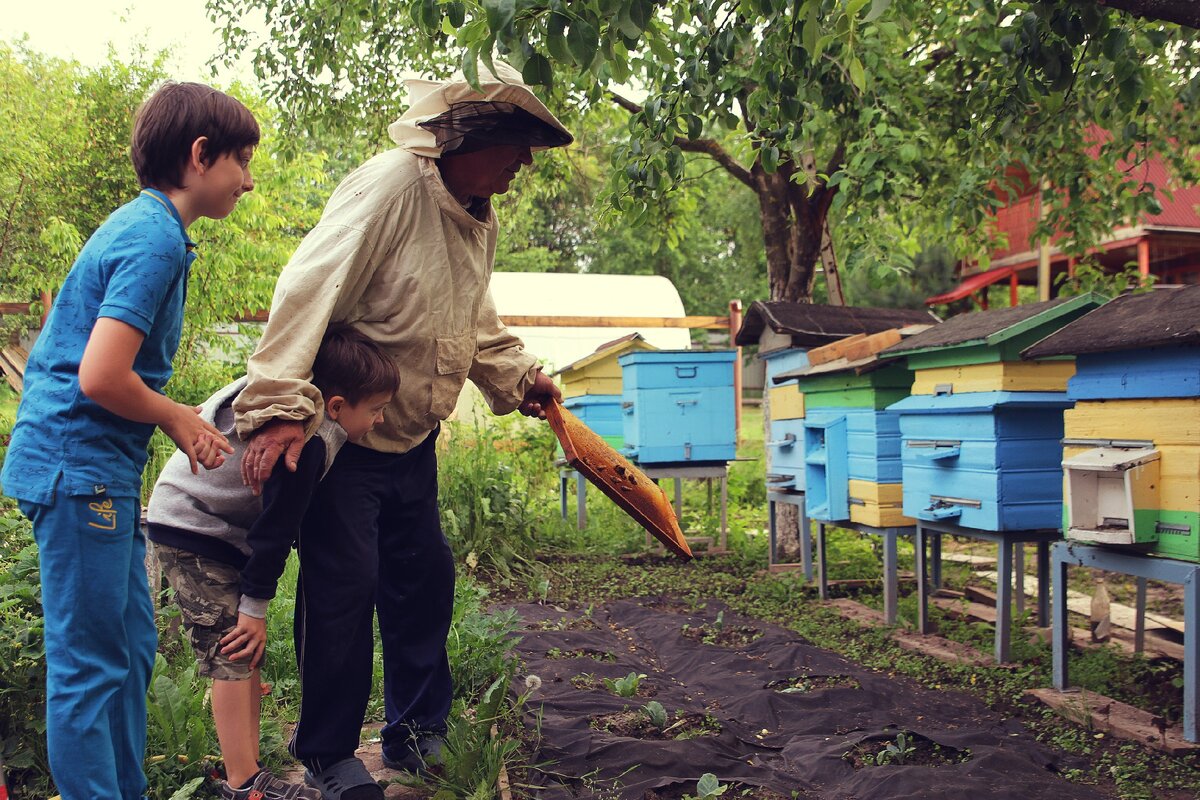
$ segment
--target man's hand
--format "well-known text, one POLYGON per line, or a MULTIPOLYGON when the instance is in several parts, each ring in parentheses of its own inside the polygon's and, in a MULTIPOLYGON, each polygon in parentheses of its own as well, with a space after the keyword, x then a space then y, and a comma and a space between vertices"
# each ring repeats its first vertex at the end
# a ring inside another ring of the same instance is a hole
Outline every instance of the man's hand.
POLYGON ((284 462, 290 471, 295 472, 300 454, 304 446, 304 424, 298 421, 286 420, 273 420, 265 425, 255 433, 249 441, 242 457, 241 470, 244 485, 249 486, 255 495, 260 495, 264 484, 271 474, 281 455, 284 455, 284 462))
POLYGON ((561 403, 562 399, 561 391, 551 378, 545 375, 542 371, 538 370, 533 384, 525 393, 523 401, 518 407, 518 411, 523 415, 543 419, 547 418, 543 407, 550 398, 561 403))
POLYGON ((266 642, 266 619, 261 619, 239 612, 237 626, 219 641, 222 646, 221 652, 234 661, 251 657, 250 668, 258 666, 262 658, 266 642))
POLYGON ((199 408, 173 402, 168 408, 168 415, 158 424, 164 433, 173 440, 179 449, 188 457, 192 473, 197 475, 199 463, 209 469, 217 468, 224 459, 220 452, 232 453, 233 449, 220 431, 199 416, 199 408))

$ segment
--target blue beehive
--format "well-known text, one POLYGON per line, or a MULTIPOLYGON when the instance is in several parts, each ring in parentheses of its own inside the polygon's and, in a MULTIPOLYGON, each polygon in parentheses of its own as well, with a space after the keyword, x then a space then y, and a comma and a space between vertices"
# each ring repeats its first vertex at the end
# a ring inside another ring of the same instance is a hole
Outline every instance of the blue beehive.
POLYGON ((625 453, 640 463, 706 462, 729 461, 736 455, 736 440, 733 377, 734 351, 708 351, 676 350, 634 352, 621 357, 623 387, 622 404, 625 453))
POLYGON ((563 404, 569 409, 585 424, 617 450, 623 446, 623 417, 621 409, 622 395, 580 395, 567 398, 563 404))
POLYGON ((1063 410, 1072 405, 1065 392, 1070 363, 1051 362, 1044 368, 1021 361, 1019 351, 1100 305, 1104 298, 1086 295, 1015 307, 961 315, 884 351, 883 356, 905 355, 915 375, 913 395, 888 407, 900 415, 903 498, 903 514, 921 520, 944 521, 982 530, 1009 531, 1059 528, 1062 520, 1061 442, 1063 435, 1063 410))
POLYGON ((805 397, 806 415, 804 420, 803 447, 808 513, 811 518, 828 522, 852 521, 880 527, 894 527, 912 523, 900 513, 901 458, 898 416, 886 407, 907 394, 912 376, 903 363, 895 364, 879 358, 871 351, 901 339, 899 330, 881 333, 857 343, 837 344, 810 352, 810 360, 818 363, 798 372, 782 374, 779 379, 796 378, 805 397), (836 354, 844 350, 847 354, 829 361, 830 351, 836 354))
POLYGON ((807 350, 851 338, 909 325, 934 323, 938 320, 926 311, 819 305, 784 301, 755 301, 749 308, 743 325, 736 335, 736 343, 743 346, 758 345, 758 357, 765 365, 765 395, 769 395, 769 416, 766 443, 769 488, 805 491, 804 434, 805 402, 795 380, 778 383, 774 379, 783 374, 800 370, 808 366, 807 350))
POLYGON ((912 396, 889 407, 900 415, 904 514, 920 519, 949 521, 971 528, 996 531, 1058 528, 1062 516, 1061 441, 1063 434, 1063 410, 1071 405, 1063 392, 972 392, 959 395, 912 396))
MULTIPOLYGON (((771 407, 768 436, 765 446, 770 467, 769 483, 772 488, 799 491, 805 491, 805 473, 803 448, 804 414, 802 397, 797 409, 794 399, 786 410, 780 410, 785 404, 778 401, 784 395, 776 391, 771 407)), ((786 348, 760 354, 760 359, 764 362, 767 392, 771 392, 776 377, 784 373, 805 368, 809 365, 805 349, 798 348, 786 348)), ((792 380, 783 386, 797 393, 796 381, 792 380)))

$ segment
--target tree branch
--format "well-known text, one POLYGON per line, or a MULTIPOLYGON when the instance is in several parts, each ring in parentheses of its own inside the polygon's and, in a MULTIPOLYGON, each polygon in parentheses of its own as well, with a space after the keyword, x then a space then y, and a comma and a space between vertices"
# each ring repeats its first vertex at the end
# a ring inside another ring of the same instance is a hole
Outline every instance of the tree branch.
MULTIPOLYGON (((750 172, 739 164, 715 139, 692 139, 676 136, 672 143, 683 151, 699 153, 709 156, 719 164, 732 176, 752 189, 756 187, 750 172)), ((637 113, 643 110, 641 106, 615 92, 609 91, 610 96, 617 105, 631 113, 637 113)))
POLYGON ((1166 21, 1193 28, 1200 29, 1200 5, 1193 0, 1097 0, 1098 5, 1105 6, 1149 19, 1166 21))

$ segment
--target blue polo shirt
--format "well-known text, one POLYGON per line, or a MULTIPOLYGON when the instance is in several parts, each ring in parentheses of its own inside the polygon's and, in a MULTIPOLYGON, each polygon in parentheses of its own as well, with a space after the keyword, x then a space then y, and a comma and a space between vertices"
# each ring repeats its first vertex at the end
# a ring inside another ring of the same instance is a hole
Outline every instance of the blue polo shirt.
POLYGON ((169 199, 160 192, 148 189, 113 213, 87 241, 60 290, 46 322, 30 354, 24 378, 24 388, 0 480, 6 495, 47 506, 54 500, 57 487, 71 495, 139 496, 152 425, 130 421, 107 411, 82 394, 78 377, 80 361, 97 318, 116 318, 146 335, 133 363, 133 370, 151 389, 161 392, 172 373, 171 363, 180 341, 189 269, 195 255, 181 218, 169 199))

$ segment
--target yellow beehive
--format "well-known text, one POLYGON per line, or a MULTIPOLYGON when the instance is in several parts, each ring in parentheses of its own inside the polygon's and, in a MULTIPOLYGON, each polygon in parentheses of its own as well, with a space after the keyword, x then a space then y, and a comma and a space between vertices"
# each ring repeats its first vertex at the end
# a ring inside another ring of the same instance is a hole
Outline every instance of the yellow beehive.
POLYGON ((804 396, 796 382, 781 386, 773 387, 768 390, 769 398, 769 412, 772 420, 800 419, 805 417, 805 405, 804 396))
POLYGON ((916 370, 911 394, 916 395, 933 395, 938 387, 949 386, 954 394, 973 392, 1005 391, 1040 392, 1066 392, 1067 382, 1075 373, 1074 360, 1066 361, 1020 362, 1000 362, 924 369, 916 370))
POLYGON ((897 527, 914 525, 916 521, 902 514, 902 484, 880 484, 868 481, 851 479, 848 488, 850 500, 850 521, 877 527, 897 527))
POLYGON ((1164 446, 1177 445, 1200 446, 1200 398, 1161 398, 1147 399, 1082 401, 1064 412, 1064 434, 1066 439, 1095 439, 1148 440, 1161 450, 1164 446))
POLYGON ((586 395, 622 395, 622 370, 618 360, 621 355, 638 350, 655 350, 659 349, 644 340, 640 334, 633 334, 601 346, 593 353, 565 367, 556 374, 562 379, 564 398, 586 395))

